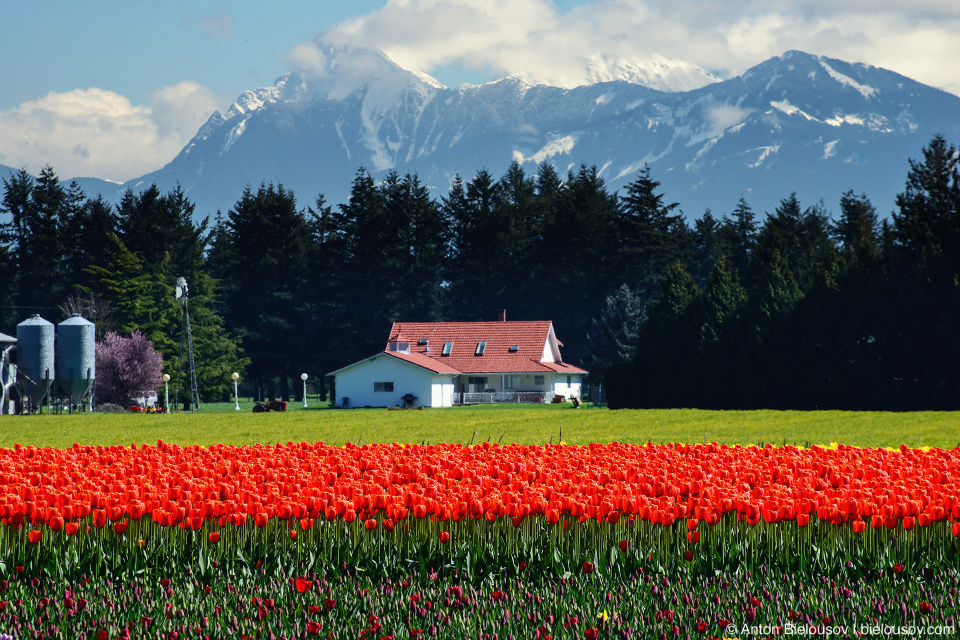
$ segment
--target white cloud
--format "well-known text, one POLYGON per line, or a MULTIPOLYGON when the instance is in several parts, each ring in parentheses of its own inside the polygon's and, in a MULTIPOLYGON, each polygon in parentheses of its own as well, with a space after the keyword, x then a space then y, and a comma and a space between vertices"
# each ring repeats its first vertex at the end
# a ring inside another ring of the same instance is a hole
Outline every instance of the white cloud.
POLYGON ((402 67, 429 73, 446 66, 489 71, 490 80, 508 74, 564 86, 574 86, 587 81, 586 67, 597 55, 647 60, 658 56, 687 61, 719 74, 737 74, 758 63, 791 49, 885 67, 925 83, 960 94, 960 72, 950 62, 960 50, 960 4, 953 0, 918 0, 907 4, 899 0, 813 0, 801 4, 793 0, 732 0, 721 3, 705 0, 675 0, 669 4, 652 0, 588 0, 564 12, 547 0, 387 0, 384 8, 324 31, 319 38, 326 42, 383 50, 402 67))
POLYGON ((304 42, 297 45, 290 50, 286 55, 287 61, 306 75, 315 77, 326 73, 327 65, 327 60, 325 55, 315 43, 311 42, 304 42))
POLYGON ((184 81, 177 84, 161 88, 150 95, 153 119, 157 126, 161 138, 172 136, 186 141, 196 133, 198 128, 223 101, 207 88, 195 82, 184 81))
POLYGON ((744 121, 753 111, 753 110, 730 104, 711 104, 706 107, 704 112, 714 131, 718 133, 737 125, 744 121))
POLYGON ((217 99, 209 90, 194 82, 183 82, 156 90, 151 96, 151 106, 133 105, 125 96, 99 88, 81 89, 59 93, 53 92, 41 98, 25 102, 15 108, 0 112, 0 163, 18 168, 23 167, 35 173, 45 164, 51 164, 61 178, 90 176, 123 181, 157 169, 173 158, 217 106, 217 99))

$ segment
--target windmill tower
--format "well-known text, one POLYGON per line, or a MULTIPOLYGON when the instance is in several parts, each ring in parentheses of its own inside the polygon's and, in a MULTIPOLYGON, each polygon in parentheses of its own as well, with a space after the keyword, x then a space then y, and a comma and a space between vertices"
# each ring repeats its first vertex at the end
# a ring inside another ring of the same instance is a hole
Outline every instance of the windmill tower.
POLYGON ((179 372, 175 402, 175 406, 179 406, 180 398, 180 390, 184 377, 184 354, 187 353, 187 366, 189 371, 190 387, 189 407, 191 411, 199 409, 199 396, 197 386, 192 336, 190 324, 188 304, 188 286, 185 278, 181 277, 176 282, 175 291, 176 299, 183 308, 179 355, 179 372))

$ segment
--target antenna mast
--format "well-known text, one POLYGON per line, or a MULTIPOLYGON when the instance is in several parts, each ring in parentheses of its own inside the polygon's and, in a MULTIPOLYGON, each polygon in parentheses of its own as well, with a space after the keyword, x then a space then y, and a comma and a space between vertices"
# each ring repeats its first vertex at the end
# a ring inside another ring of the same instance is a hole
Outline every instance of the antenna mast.
POLYGON ((183 308, 180 344, 179 373, 174 405, 179 406, 180 388, 183 380, 184 366, 184 351, 189 355, 187 361, 191 387, 189 403, 190 411, 199 410, 199 396, 197 386, 192 335, 190 324, 188 304, 188 286, 185 278, 181 277, 177 279, 175 291, 176 298, 183 308))

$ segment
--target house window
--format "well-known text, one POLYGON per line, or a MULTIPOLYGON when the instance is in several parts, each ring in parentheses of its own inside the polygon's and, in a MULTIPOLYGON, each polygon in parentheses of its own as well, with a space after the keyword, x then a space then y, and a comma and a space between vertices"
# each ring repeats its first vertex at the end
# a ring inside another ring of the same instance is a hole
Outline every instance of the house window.
POLYGON ((518 352, 519 348, 519 345, 511 345, 509 348, 509 352, 511 353, 515 353, 518 352))
POLYGON ((396 352, 409 353, 410 351, 410 342, 390 342, 388 346, 390 352, 396 352))
POLYGON ((520 387, 520 376, 510 375, 506 375, 504 378, 504 389, 514 389, 520 387))
POLYGON ((444 345, 441 355, 445 356, 449 356, 452 350, 453 345, 453 341, 447 341, 444 345))
POLYGON ((486 388, 487 381, 487 377, 468 377, 469 392, 484 392, 486 388))
POLYGON ((374 392, 394 392, 394 382, 374 382, 374 392))
POLYGON ((476 350, 475 355, 479 356, 483 356, 485 348, 487 344, 487 341, 479 341, 476 350))
POLYGON ((534 382, 535 386, 543 386, 545 380, 544 376, 540 375, 541 376, 535 376, 535 378, 534 382))
POLYGON ((566 382, 568 386, 572 384, 572 377, 571 375, 567 375, 566 380, 566 382))
POLYGON ((424 346, 428 345, 428 339, 426 338, 422 338, 418 340, 418 345, 420 346, 424 346))

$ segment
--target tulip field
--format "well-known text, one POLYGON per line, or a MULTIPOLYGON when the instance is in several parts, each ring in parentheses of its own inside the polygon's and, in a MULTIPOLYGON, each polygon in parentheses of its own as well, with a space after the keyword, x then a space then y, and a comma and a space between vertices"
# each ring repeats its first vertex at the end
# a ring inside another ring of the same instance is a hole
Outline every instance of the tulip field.
POLYGON ((0 638, 551 638, 890 637, 908 633, 953 636, 960 629, 960 448, 688 444, 503 444, 497 443, 328 445, 321 442, 205 446, 158 442, 147 444, 54 448, 16 444, 0 451, 0 638))

